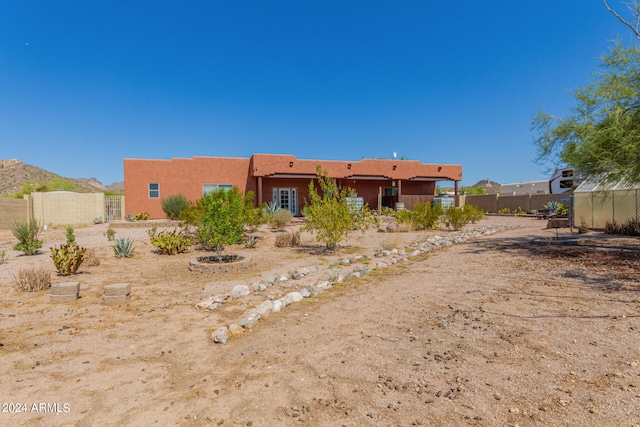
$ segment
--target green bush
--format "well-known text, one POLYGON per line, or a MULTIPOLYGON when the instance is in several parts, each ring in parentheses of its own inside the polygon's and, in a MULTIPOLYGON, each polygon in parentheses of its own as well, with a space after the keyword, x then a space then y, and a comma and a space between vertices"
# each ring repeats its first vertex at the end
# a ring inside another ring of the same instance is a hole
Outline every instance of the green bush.
POLYGON ((462 208, 456 207, 451 207, 447 209, 443 215, 443 219, 445 224, 447 228, 453 228, 453 230, 459 230, 470 222, 469 218, 462 208))
POLYGON ((260 208, 253 208, 252 206, 246 209, 246 219, 245 221, 246 225, 251 232, 255 232, 260 226, 267 223, 269 219, 264 209, 260 208))
POLYGON ((175 220, 180 219, 181 215, 190 207, 190 203, 186 196, 182 194, 174 194, 176 195, 171 195, 161 200, 161 208, 168 218, 175 220))
POLYGON ((204 216, 197 230, 199 242, 205 248, 216 251, 220 257, 226 245, 234 244, 239 242, 243 239, 244 225, 246 217, 245 213, 246 209, 245 198, 237 187, 234 187, 230 190, 218 190, 217 192, 209 193, 203 199, 204 216))
MULTIPOLYGON (((303 226, 302 230, 316 233, 316 238, 319 242, 323 242, 328 250, 332 250, 355 229, 364 229, 368 223, 366 220, 367 216, 360 211, 352 208, 348 205, 347 196, 353 191, 347 188, 339 190, 334 180, 328 176, 328 172, 317 166, 318 183, 323 195, 318 194, 312 180, 309 185, 309 192, 310 202, 306 204, 303 213, 307 220, 303 226)), ((369 209, 364 206, 360 209, 369 209)))
POLYGON ((38 249, 42 247, 42 241, 38 240, 41 229, 40 224, 33 218, 28 221, 16 221, 12 229, 12 233, 19 243, 13 247, 14 250, 21 251, 26 255, 34 255, 38 253, 38 249))
POLYGON ((121 258, 125 257, 128 258, 133 257, 134 253, 134 243, 135 239, 121 237, 123 238, 116 238, 113 247, 114 253, 117 258, 121 258))
POLYGON ((171 231, 165 230, 156 234, 155 227, 147 232, 150 237, 151 244, 158 248, 160 254, 173 255, 187 251, 194 240, 182 230, 175 230, 171 231))
POLYGON ((132 217, 134 221, 148 220, 150 215, 146 212, 139 212, 135 214, 132 217))
POLYGON ((86 252, 86 248, 82 248, 74 244, 67 244, 65 245, 61 245, 60 248, 55 247, 51 249, 51 256, 55 266, 59 274, 65 276, 75 274, 82 263, 86 252))
POLYGON ((414 204, 412 211, 412 219, 417 229, 430 229, 435 228, 439 225, 441 217, 443 213, 443 209, 440 203, 433 204, 430 202, 418 202, 414 204))
POLYGON ((451 207, 443 214, 443 219, 447 228, 453 228, 454 230, 458 230, 470 223, 475 223, 484 217, 484 212, 476 207, 471 205, 465 205, 463 208, 451 207))
POLYGON ((289 210, 285 209, 279 209, 274 213, 269 222, 273 228, 281 229, 283 228, 289 223, 290 223, 293 218, 293 214, 289 210))

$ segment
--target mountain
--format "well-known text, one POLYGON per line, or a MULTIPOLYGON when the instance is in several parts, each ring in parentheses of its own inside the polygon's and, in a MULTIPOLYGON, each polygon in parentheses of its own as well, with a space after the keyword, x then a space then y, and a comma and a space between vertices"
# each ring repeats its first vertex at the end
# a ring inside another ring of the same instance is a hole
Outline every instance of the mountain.
POLYGON ((123 193, 124 187, 123 183, 115 183, 109 186, 105 186, 94 178, 67 178, 34 166, 26 164, 16 159, 0 160, 0 195, 5 196, 24 194, 29 191, 49 191, 62 190, 80 192, 101 192, 108 191, 119 194, 123 193))
POLYGON ((499 192, 500 186, 501 184, 493 181, 487 180, 481 180, 476 183, 471 187, 478 188, 484 188, 485 194, 494 194, 498 192, 499 192))

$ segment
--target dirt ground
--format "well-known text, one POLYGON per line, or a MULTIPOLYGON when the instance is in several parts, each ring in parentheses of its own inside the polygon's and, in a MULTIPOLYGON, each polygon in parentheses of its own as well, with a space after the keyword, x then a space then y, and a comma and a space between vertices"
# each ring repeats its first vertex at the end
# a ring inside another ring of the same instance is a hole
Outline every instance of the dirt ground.
POLYGON ((286 274, 298 268, 326 265, 336 260, 372 254, 382 244, 399 248, 434 235, 447 236, 448 230, 400 233, 356 232, 337 254, 319 253, 314 238, 303 233, 301 248, 275 248, 275 231, 260 229, 256 248, 230 247, 228 252, 252 257, 252 267, 240 273, 204 273, 189 271, 188 264, 200 251, 166 257, 154 253, 144 227, 116 228, 117 236, 137 238, 134 259, 116 259, 104 233, 106 224, 75 229, 77 244, 93 249, 100 264, 82 267, 76 276, 57 277, 47 248, 65 242, 64 228, 42 232, 43 253, 29 258, 9 249, 16 243, 9 231, 0 231, 0 248, 10 256, 0 267, 0 353, 1 425, 94 426, 152 425, 211 426, 539 426, 640 426, 640 239, 594 233, 579 235, 562 228, 560 235, 586 238, 579 245, 535 244, 533 238, 551 239, 557 231, 545 229, 546 222, 527 217, 487 217, 476 226, 507 225, 508 230, 424 254, 335 287, 323 294, 295 303, 259 321, 254 328, 222 345, 212 342, 211 333, 220 326, 230 324, 260 302, 312 284, 319 276, 287 281, 210 311, 195 306, 210 296, 227 292, 236 284, 249 284, 273 274, 286 274), (19 269, 40 264, 52 269, 52 282, 80 281, 82 298, 72 303, 51 304, 49 292, 23 293, 13 290, 12 277, 19 269), (104 284, 130 282, 133 297, 124 303, 106 305, 101 302, 104 284))

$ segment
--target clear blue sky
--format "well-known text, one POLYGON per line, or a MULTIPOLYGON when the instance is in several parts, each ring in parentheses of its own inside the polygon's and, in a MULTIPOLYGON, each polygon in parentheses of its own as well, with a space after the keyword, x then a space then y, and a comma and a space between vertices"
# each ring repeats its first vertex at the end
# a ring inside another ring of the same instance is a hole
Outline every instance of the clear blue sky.
MULTIPOLYGON (((364 157, 391 158, 392 153, 427 163, 462 164, 464 186, 485 179, 506 183, 548 178, 547 169, 536 164, 531 121, 539 109, 563 116, 573 103, 571 90, 586 83, 614 38, 631 43, 631 33, 606 11, 600 0, 472 1, 302 1, 95 1, 85 2, 20 0, 0 3, 0 160, 14 158, 68 177, 94 177, 106 184, 123 180, 123 159, 206 156, 247 157, 254 153, 292 154, 303 159, 359 160, 364 157)), ((624 10, 619 0, 610 0, 610 4, 624 10)))

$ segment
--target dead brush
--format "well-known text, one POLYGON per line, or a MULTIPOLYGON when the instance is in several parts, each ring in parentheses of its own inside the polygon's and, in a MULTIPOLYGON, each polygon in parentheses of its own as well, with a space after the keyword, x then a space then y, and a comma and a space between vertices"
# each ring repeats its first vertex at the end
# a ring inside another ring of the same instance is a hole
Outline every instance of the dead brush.
POLYGON ((49 289, 51 286, 51 274, 49 270, 43 267, 35 267, 33 268, 26 268, 20 269, 16 275, 11 275, 15 289, 22 292, 37 292, 49 289))
POLYGON ((396 249, 400 246, 400 242, 398 238, 385 238, 380 241, 380 248, 383 250, 391 250, 396 249))
POLYGON ((100 259, 97 254, 95 250, 96 249, 90 248, 92 249, 88 249, 85 255, 84 259, 83 264, 89 267, 94 266, 99 266, 100 264, 100 259))
POLYGON ((284 232, 277 235, 274 243, 276 247, 296 247, 300 245, 300 232, 284 232))

